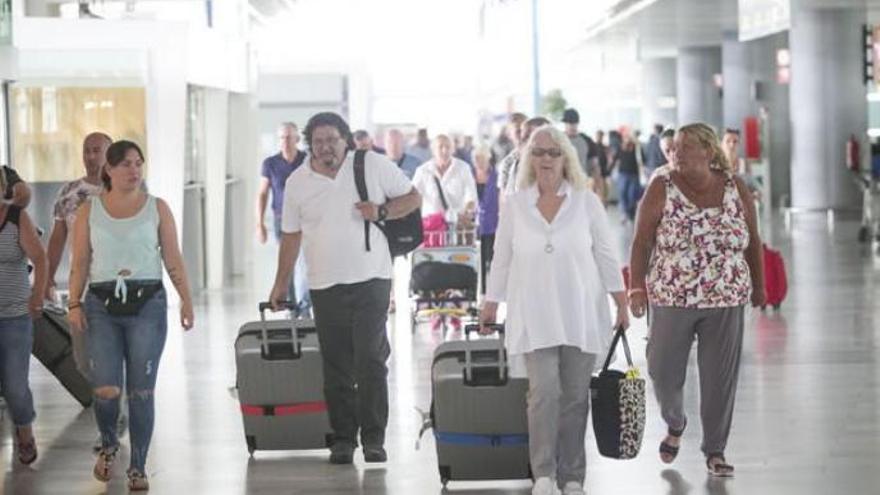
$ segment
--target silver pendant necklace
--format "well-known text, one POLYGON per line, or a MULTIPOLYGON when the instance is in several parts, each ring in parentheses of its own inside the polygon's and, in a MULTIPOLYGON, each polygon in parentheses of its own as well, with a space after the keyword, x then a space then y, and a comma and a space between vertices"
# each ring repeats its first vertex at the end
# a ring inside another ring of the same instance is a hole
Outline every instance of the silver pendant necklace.
POLYGON ((544 249, 545 253, 550 254, 554 253, 554 246, 552 242, 552 229, 547 227, 546 232, 546 241, 544 249))

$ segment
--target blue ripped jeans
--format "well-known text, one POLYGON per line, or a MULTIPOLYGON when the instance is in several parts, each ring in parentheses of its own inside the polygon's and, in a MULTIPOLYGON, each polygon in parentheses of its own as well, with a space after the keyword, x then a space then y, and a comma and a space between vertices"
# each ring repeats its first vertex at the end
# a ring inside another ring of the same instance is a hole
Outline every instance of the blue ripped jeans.
MULTIPOLYGON (((100 299, 89 291, 84 304, 88 325, 88 338, 90 374, 94 388, 112 387, 122 391, 124 378, 128 397, 131 450, 130 467, 144 473, 146 459, 154 424, 154 390, 160 358, 164 347, 167 331, 167 305, 165 289, 157 292, 142 308, 137 316, 114 316, 109 314, 100 299)), ((116 426, 120 410, 120 399, 118 394, 112 399, 99 398, 96 393, 94 409, 103 447, 111 449, 119 445, 116 426)))
POLYGON ((32 320, 29 314, 17 317, 0 319, 0 388, 9 408, 13 423, 18 427, 30 426, 35 417, 33 400, 29 385, 29 366, 31 350, 33 345, 33 331, 32 320))

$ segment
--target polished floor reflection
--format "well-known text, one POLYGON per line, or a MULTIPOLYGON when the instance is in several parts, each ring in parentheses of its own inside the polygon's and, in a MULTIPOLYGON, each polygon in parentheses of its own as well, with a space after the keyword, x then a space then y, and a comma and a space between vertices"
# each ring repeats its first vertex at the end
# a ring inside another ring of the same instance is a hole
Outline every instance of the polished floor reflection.
MULTIPOLYGON (((880 257, 856 242, 857 222, 839 219, 830 230, 824 216, 800 215, 793 220, 790 230, 769 229, 771 243, 786 255, 790 285, 789 297, 778 314, 753 311, 749 316, 736 412, 727 459, 737 466, 736 478, 724 481, 707 478, 698 446, 700 433, 696 423, 685 433, 682 452, 673 466, 662 465, 655 451, 664 429, 651 396, 648 403, 648 427, 641 455, 633 461, 616 461, 599 457, 592 436, 585 438, 588 450, 587 493, 652 494, 878 494, 880 483, 880 366, 877 359, 880 282, 880 257)), ((365 466, 358 452, 354 466, 343 467, 327 465, 325 453, 258 453, 254 459, 248 457, 236 400, 230 389, 234 382, 233 342, 240 323, 256 317, 256 302, 267 292, 274 255, 269 245, 258 259, 268 260, 254 269, 254 277, 230 289, 200 296, 196 330, 187 335, 171 330, 161 366, 157 397, 156 431, 148 466, 153 494, 319 493, 416 494, 441 492, 432 438, 427 434, 419 451, 414 447, 421 420, 416 410, 429 404, 428 377, 432 350, 442 337, 424 327, 412 335, 404 302, 388 325, 393 347, 390 377, 392 400, 388 440, 390 461, 381 467, 365 466)), ((11 438, 4 432, 0 453, 4 494, 125 493, 123 470, 128 454, 121 457, 117 478, 107 486, 92 480, 90 447, 96 435, 91 411, 83 411, 38 363, 32 362, 32 381, 38 415, 35 427, 41 457, 30 469, 13 464, 11 438)), ((450 483, 453 493, 528 494, 531 484, 523 482, 450 483)), ((697 418, 698 382, 692 365, 687 388, 687 409, 692 418, 697 418)), ((644 321, 633 328, 635 356, 644 371, 644 321)), ((402 296, 406 284, 398 283, 396 291, 402 296)))

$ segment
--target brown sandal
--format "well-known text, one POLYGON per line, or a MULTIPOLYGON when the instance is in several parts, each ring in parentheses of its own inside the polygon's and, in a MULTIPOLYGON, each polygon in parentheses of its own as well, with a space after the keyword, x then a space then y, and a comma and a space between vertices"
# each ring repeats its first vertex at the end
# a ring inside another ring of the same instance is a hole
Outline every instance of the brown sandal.
POLYGON ((19 441, 17 446, 18 452, 18 458, 21 463, 25 465, 29 465, 36 461, 38 453, 35 441, 32 436, 28 441, 19 441))
POLYGON ((112 476, 112 467, 118 450, 118 446, 113 448, 102 448, 98 454, 96 462, 93 470, 93 474, 96 479, 103 482, 109 482, 112 476))
POLYGON ((706 465, 709 474, 716 477, 732 477, 734 473, 734 466, 727 464, 723 454, 709 454, 706 459, 706 465), (713 463, 713 460, 718 461, 713 463))
MULTIPOLYGON (((671 464, 677 456, 680 449, 680 447, 666 443, 665 439, 660 443, 659 450, 661 461, 667 464, 671 464), (666 456, 668 456, 668 461, 666 456)), ((667 435, 674 438, 680 438, 683 434, 686 427, 686 421, 685 424, 681 429, 677 430, 668 427, 667 435)))

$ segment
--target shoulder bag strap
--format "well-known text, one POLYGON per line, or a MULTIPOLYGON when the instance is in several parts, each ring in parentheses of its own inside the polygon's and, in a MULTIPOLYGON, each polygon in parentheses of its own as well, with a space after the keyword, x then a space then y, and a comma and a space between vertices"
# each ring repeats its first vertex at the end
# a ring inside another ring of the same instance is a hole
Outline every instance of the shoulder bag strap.
POLYGON ((444 192, 439 178, 435 175, 433 176, 437 189, 438 189, 441 202, 444 212, 448 209, 448 204, 444 194, 444 192))
MULTIPOLYGON (((354 157, 354 175, 356 188, 361 201, 369 201, 368 192, 365 180, 365 150, 356 150, 354 157)), ((365 247, 368 252, 371 250, 369 230, 370 222, 365 219, 364 222, 364 229, 365 247)))
POLYGON ((607 356, 602 369, 602 372, 606 371, 609 367, 618 342, 622 340, 627 363, 629 367, 633 367, 633 363, 630 350, 627 339, 625 330, 622 328, 617 328, 609 349, 607 356))

